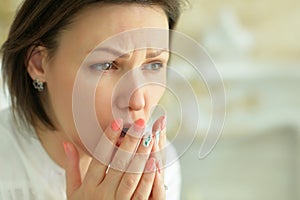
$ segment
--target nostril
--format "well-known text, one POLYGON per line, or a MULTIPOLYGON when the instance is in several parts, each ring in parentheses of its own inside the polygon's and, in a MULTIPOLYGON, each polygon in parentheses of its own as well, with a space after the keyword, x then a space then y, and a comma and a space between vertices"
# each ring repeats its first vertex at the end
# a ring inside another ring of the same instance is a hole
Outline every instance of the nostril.
POLYGON ((145 106, 145 98, 143 93, 139 91, 136 91, 131 97, 129 101, 129 106, 130 110, 142 110, 145 106))

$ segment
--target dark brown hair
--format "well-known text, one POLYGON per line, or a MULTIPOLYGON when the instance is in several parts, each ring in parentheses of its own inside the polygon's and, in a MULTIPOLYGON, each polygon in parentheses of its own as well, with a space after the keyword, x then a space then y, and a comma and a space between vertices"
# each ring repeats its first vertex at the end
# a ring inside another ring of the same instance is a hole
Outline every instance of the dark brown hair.
POLYGON ((49 57, 53 56, 59 44, 57 40, 59 35, 63 29, 65 29, 79 11, 86 7, 96 3, 110 3, 114 4, 133 3, 148 5, 158 5, 162 7, 168 18, 169 24, 169 28, 173 29, 179 17, 181 4, 180 0, 62 0, 25 0, 18 11, 10 30, 8 38, 1 49, 2 55, 2 74, 4 82, 7 85, 11 100, 11 103, 14 115, 21 119, 21 121, 28 125, 37 125, 35 120, 38 119, 48 128, 55 130, 55 126, 46 111, 45 107, 47 98, 43 98, 48 94, 42 94, 36 91, 32 86, 32 80, 27 71, 27 63, 28 51, 34 47, 41 45, 48 49, 49 57))

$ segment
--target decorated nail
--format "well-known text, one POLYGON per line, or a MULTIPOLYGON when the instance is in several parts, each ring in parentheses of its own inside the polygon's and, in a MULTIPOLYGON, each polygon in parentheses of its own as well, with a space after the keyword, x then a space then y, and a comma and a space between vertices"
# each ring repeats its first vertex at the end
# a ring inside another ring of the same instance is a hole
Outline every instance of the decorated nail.
POLYGON ((146 169, 149 173, 150 172, 154 171, 156 167, 155 158, 149 158, 148 162, 147 160, 146 169))
POLYGON ((66 154, 68 158, 72 158, 73 150, 72 146, 70 146, 72 145, 67 142, 64 142, 63 145, 65 153, 66 154))
POLYGON ((156 163, 157 170, 159 174, 161 173, 161 169, 162 165, 161 160, 158 160, 156 163))
POLYGON ((161 131, 165 129, 166 125, 166 116, 163 116, 163 118, 161 124, 161 125, 160 129, 161 127, 161 131))
POLYGON ((155 141, 157 145, 159 144, 160 136, 161 133, 158 129, 155 134, 155 141))
POLYGON ((144 138, 143 141, 143 146, 145 147, 149 147, 150 144, 152 139, 152 137, 150 134, 144 138))

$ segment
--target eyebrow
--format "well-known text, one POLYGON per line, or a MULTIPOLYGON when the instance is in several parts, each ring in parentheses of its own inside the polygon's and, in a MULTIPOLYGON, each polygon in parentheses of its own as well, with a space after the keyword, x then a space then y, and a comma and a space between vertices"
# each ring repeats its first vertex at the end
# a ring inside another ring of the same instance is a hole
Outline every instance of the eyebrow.
POLYGON ((91 53, 96 52, 103 52, 111 54, 117 57, 119 57, 125 55, 126 55, 126 53, 119 51, 116 49, 105 47, 100 47, 102 48, 98 48, 91 51, 91 53))
POLYGON ((147 50, 146 58, 148 59, 149 58, 154 58, 159 56, 163 53, 167 52, 167 50, 166 49, 162 49, 158 50, 150 49, 151 50, 147 50))
MULTIPOLYGON (((95 49, 91 52, 103 52, 108 53, 116 57, 121 57, 125 58, 130 56, 130 53, 126 53, 113 48, 106 47, 102 47, 100 48, 95 49)), ((153 58, 160 56, 163 52, 164 53, 169 51, 166 49, 162 49, 156 50, 152 48, 149 48, 148 50, 147 48, 146 59, 153 58)))

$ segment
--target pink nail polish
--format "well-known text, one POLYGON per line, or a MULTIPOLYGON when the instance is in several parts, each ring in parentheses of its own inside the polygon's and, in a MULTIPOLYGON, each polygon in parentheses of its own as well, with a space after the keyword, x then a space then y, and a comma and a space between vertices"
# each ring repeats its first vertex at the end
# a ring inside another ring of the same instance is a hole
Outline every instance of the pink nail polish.
POLYGON ((161 161, 157 161, 156 164, 157 170, 160 175, 161 173, 161 168, 162 164, 161 166, 161 161))
POLYGON ((149 158, 148 162, 147 160, 146 168, 147 172, 153 172, 155 169, 155 159, 153 158, 149 158))
POLYGON ((69 144, 67 143, 69 142, 64 142, 63 145, 65 153, 67 157, 71 158, 72 150, 69 144))
POLYGON ((120 130, 121 127, 123 123, 123 120, 121 119, 116 119, 116 121, 115 119, 111 125, 111 127, 113 131, 117 131, 120 130))
POLYGON ((67 154, 67 150, 68 152, 67 147, 67 143, 65 142, 64 141, 63 145, 65 153, 67 154))
POLYGON ((134 126, 134 130, 137 132, 139 132, 143 130, 145 126, 145 121, 142 119, 137 119, 139 120, 135 121, 134 126))
POLYGON ((161 124, 161 131, 165 129, 166 125, 166 116, 163 116, 163 118, 161 124))

